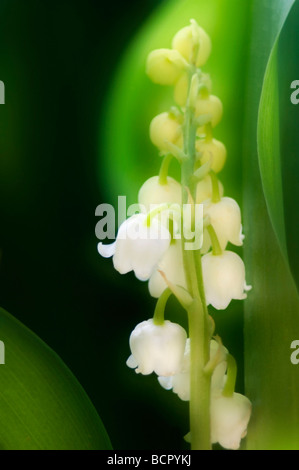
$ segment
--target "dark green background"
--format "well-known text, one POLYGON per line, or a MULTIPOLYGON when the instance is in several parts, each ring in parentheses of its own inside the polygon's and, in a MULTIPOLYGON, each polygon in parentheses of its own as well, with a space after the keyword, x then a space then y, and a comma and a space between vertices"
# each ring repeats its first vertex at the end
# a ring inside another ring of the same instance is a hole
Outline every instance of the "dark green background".
MULTIPOLYGON (((144 301, 148 287, 133 280, 134 276, 121 277, 114 271, 111 264, 97 256, 95 230, 95 207, 105 201, 105 187, 100 187, 98 181, 100 122, 106 95, 113 75, 127 43, 157 4, 158 0, 111 2, 69 0, 48 2, 16 0, 0 1, 0 79, 6 84, 6 104, 0 107, 0 246, 2 254, 0 268, 0 304, 35 332, 58 353, 75 374, 92 400, 103 420, 114 447, 118 449, 159 448, 179 448, 184 445, 180 436, 188 431, 186 404, 180 403, 174 395, 160 390, 155 378, 138 377, 124 365, 129 354, 128 337, 135 324, 153 314, 144 312, 144 301)), ((148 300, 151 309, 154 301, 148 300)))

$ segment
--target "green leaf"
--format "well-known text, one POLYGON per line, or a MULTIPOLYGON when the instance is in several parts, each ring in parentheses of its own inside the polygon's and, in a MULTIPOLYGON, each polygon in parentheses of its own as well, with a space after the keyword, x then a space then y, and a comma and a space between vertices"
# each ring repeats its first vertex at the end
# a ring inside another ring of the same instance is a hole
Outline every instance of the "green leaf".
POLYGON ((5 346, 5 364, 0 365, 0 449, 9 450, 66 450, 111 449, 111 445, 103 425, 92 404, 83 389, 70 371, 56 354, 32 332, 2 309, 0 309, 0 337, 5 346))
POLYGON ((283 197, 283 180, 281 170, 281 159, 286 156, 280 152, 277 63, 277 51, 279 36, 294 2, 277 0, 270 2, 258 0, 253 2, 252 21, 251 55, 248 70, 248 84, 246 106, 246 120, 244 146, 244 212, 246 240, 244 251, 248 281, 254 286, 245 303, 245 352, 246 392, 253 404, 253 413, 248 432, 247 449, 299 449, 299 418, 298 401, 299 375, 296 367, 290 362, 292 340, 299 338, 299 303, 297 291, 288 262, 283 197), (255 142, 258 135, 258 146, 255 142))

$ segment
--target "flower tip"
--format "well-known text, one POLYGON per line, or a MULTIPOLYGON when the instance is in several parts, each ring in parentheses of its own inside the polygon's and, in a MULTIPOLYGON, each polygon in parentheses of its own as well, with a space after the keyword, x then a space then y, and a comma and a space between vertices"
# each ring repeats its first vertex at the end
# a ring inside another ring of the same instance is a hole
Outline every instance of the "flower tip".
POLYGON ((105 258, 109 258, 113 256, 115 253, 116 246, 116 242, 111 243, 113 244, 105 245, 101 242, 99 242, 97 246, 98 253, 103 257, 105 258))

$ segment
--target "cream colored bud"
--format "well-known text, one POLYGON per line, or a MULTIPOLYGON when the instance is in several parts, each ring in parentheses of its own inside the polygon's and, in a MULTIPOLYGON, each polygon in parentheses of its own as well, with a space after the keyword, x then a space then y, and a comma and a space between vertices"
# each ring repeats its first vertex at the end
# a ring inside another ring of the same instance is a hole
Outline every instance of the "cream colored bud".
MULTIPOLYGON (((187 73, 183 73, 178 80, 175 86, 174 91, 174 99, 176 103, 180 106, 184 107, 186 104, 187 99, 188 95, 188 77, 187 73)), ((199 78, 199 88, 203 85, 210 94, 212 87, 212 85, 211 78, 210 78, 209 74, 201 74, 199 78)))
POLYGON ((150 53, 147 59, 146 68, 146 72, 150 79, 155 83, 162 85, 174 85, 186 67, 186 62, 182 56, 177 50, 167 49, 157 49, 150 53))
POLYGON ((166 203, 175 204, 181 205, 182 197, 182 188, 180 184, 173 178, 168 176, 166 184, 160 184, 159 180, 159 176, 155 176, 148 179, 142 186, 139 191, 138 196, 138 203, 144 207, 146 211, 149 211, 151 205, 158 205, 166 203))
POLYGON ((173 144, 177 144, 181 140, 182 136, 182 131, 181 126, 175 116, 168 112, 163 112, 152 119, 150 126, 150 138, 153 144, 158 147, 161 151, 168 152, 167 141, 173 144))
POLYGON ((208 140, 203 140, 199 139, 196 143, 196 150, 200 155, 200 161, 202 165, 211 160, 211 169, 216 173, 221 171, 226 161, 227 155, 227 151, 225 145, 221 142, 213 138, 214 139, 208 140))
POLYGON ((198 25, 193 24, 183 28, 177 32, 173 39, 172 44, 173 49, 179 51, 184 58, 190 63, 195 64, 198 68, 205 64, 209 57, 211 52, 212 46, 210 38, 204 30, 198 25))
POLYGON ((213 128, 221 121, 223 113, 223 106, 221 100, 217 97, 213 95, 209 95, 208 97, 199 96, 197 99, 195 113, 197 117, 203 115, 211 115, 211 124, 213 128))
POLYGON ((232 397, 225 397, 221 395, 211 400, 211 439, 212 443, 219 442, 221 446, 226 449, 235 450, 239 449, 241 439, 246 436, 248 423, 250 419, 252 406, 248 398, 235 392, 232 397))
MULTIPOLYGON (((221 248, 223 251, 229 242, 237 246, 242 246, 244 237, 242 233, 241 214, 240 207, 234 199, 227 197, 222 197, 220 201, 214 204, 211 200, 206 200, 204 203, 204 216, 208 216, 209 220, 215 231, 221 248)), ((209 249, 211 245, 211 241, 208 232, 204 230, 204 238, 205 242, 201 252, 204 252, 204 248, 209 249)))
POLYGON ((145 375, 155 372, 157 375, 170 376, 178 373, 181 369, 184 357, 184 352, 187 338, 186 331, 179 325, 166 320, 162 325, 156 325, 151 318, 137 325, 130 336, 130 346, 132 354, 129 358, 127 362, 128 367, 136 368, 136 372, 145 375))
POLYGON ((183 73, 180 77, 177 82, 174 89, 174 99, 176 103, 182 107, 186 105, 187 98, 188 94, 188 77, 187 73, 183 73))
MULTIPOLYGON (((213 191, 211 178, 208 174, 204 179, 199 182, 198 181, 196 192, 196 204, 198 204, 202 203, 202 202, 212 198, 213 191)), ((222 184, 218 179, 218 184, 220 197, 222 197, 224 193, 224 189, 222 184)))
POLYGON ((215 308, 218 310, 226 309, 232 299, 242 300, 247 298, 247 294, 244 292, 251 289, 251 287, 246 285, 245 278, 245 267, 241 258, 236 254, 230 251, 225 251, 220 255, 216 256, 211 253, 206 254, 202 258, 202 266, 207 305, 211 304, 215 308))

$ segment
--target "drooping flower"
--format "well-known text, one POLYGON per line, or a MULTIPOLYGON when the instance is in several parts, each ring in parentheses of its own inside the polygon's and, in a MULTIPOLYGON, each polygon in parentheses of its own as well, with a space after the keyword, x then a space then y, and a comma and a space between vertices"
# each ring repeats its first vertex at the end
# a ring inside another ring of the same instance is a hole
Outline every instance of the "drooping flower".
POLYGON ((221 255, 214 256, 211 252, 202 257, 202 264, 203 278, 205 290, 207 305, 211 304, 215 309, 226 309, 232 299, 244 300, 247 296, 246 291, 250 290, 251 286, 246 286, 245 275, 245 267, 243 261, 236 253, 229 251, 223 251, 221 255))
POLYGON ((144 281, 149 279, 158 263, 169 247, 171 238, 169 231, 158 219, 152 218, 149 226, 147 222, 147 214, 136 214, 131 217, 122 223, 119 229, 115 243, 108 245, 104 245, 100 242, 98 245, 98 252, 104 257, 109 257, 113 256, 113 263, 115 268, 121 274, 125 274, 133 270, 138 279, 144 281))
POLYGON ((226 161, 227 153, 226 147, 222 142, 217 140, 213 138, 214 139, 208 140, 197 140, 196 145, 196 149, 200 156, 200 161, 202 165, 209 161, 211 162, 211 168, 215 173, 219 173, 222 169, 226 161))
MULTIPOLYGON (((196 204, 200 204, 209 199, 211 199, 213 191, 212 185, 211 178, 208 174, 202 180, 197 183, 196 192, 196 204)), ((224 191, 224 189, 222 183, 218 180, 218 185, 219 193, 222 198, 224 191)))
POLYGON ((178 146, 182 146, 182 133, 181 124, 178 120, 177 116, 170 112, 163 112, 153 118, 150 124, 150 138, 153 144, 163 153, 169 152, 168 143, 170 143, 178 146))
POLYGON ((211 439, 212 443, 218 443, 226 449, 236 450, 239 449, 241 439, 245 437, 247 433, 247 428, 251 413, 252 406, 250 400, 246 397, 238 393, 234 393, 231 397, 226 397, 221 394, 211 400, 211 439))
POLYGON ((181 54, 177 50, 169 49, 157 49, 152 51, 149 55, 147 59, 146 70, 147 74, 151 80, 155 83, 162 85, 174 85, 186 67, 187 63, 181 54))
MULTIPOLYGON (((158 381, 163 388, 167 390, 173 390, 173 392, 177 394, 182 401, 190 401, 190 340, 188 337, 186 344, 183 363, 180 372, 171 377, 164 377, 162 376, 158 377, 158 381)), ((226 357, 228 350, 223 345, 219 345, 218 341, 212 340, 210 342, 210 360, 213 360, 218 353, 219 355, 219 362, 213 372, 211 380, 211 394, 219 394, 223 387, 225 375, 227 367, 226 357)))
POLYGON ((199 95, 196 101, 196 106, 195 115, 197 116, 206 115, 210 115, 210 120, 212 127, 216 127, 217 124, 221 121, 223 113, 223 107, 222 103, 220 99, 214 95, 203 96, 199 95))
POLYGON ((187 288, 186 282, 183 262, 182 245, 182 241, 178 239, 179 240, 173 240, 168 249, 157 265, 156 269, 154 271, 149 280, 149 291, 151 296, 155 298, 159 297, 167 287, 167 285, 163 277, 160 272, 161 271, 165 274, 166 278, 173 284, 178 285, 182 287, 187 288))
MULTIPOLYGON (((220 201, 214 204, 211 200, 204 201, 204 216, 209 216, 210 223, 213 227, 216 233, 221 249, 224 250, 229 242, 237 246, 242 246, 244 237, 242 233, 241 214, 239 206, 234 199, 227 197, 222 197, 220 201)), ((207 252, 211 245, 211 241, 207 230, 204 231, 204 245, 202 249, 202 253, 207 252)))
POLYGON ((166 184, 161 184, 159 181, 159 176, 154 176, 145 181, 145 182, 140 189, 138 195, 138 203, 148 211, 150 210, 152 205, 158 205, 166 203, 175 204, 181 205, 182 197, 182 188, 180 184, 173 178, 168 176, 167 179, 166 184))
POLYGON ((176 374, 181 369, 184 353, 187 335, 185 330, 179 325, 166 320, 162 325, 156 325, 152 318, 137 325, 131 334, 130 339, 130 346, 132 354, 127 361, 127 365, 132 368, 136 368, 135 371, 144 375, 154 372, 158 375, 169 376, 176 374))

